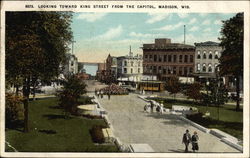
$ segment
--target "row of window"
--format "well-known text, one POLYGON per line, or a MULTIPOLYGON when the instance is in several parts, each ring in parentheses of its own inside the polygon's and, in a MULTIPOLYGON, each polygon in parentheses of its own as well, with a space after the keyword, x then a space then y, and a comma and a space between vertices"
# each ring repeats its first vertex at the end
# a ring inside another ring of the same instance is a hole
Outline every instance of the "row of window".
MULTIPOLYGON (((126 68, 124 68, 123 71, 123 73, 128 73, 128 69, 126 68)), ((130 68, 130 72, 131 74, 135 73, 133 70, 133 68, 130 68)), ((139 69, 138 67, 138 72, 136 73, 141 73, 140 67, 139 69)))
MULTIPOLYGON (((125 60, 123 65, 125 66, 129 66, 128 63, 130 63, 130 66, 134 66, 134 62, 132 61, 128 62, 126 61, 125 60)), ((139 67, 141 64, 139 60, 138 65, 139 67)))
POLYGON ((185 76, 189 74, 192 74, 193 72, 193 67, 180 67, 172 66, 174 67, 169 66, 165 67, 159 66, 151 66, 149 67, 145 67, 144 69, 146 73, 158 74, 162 74, 166 75, 168 74, 181 75, 185 75, 185 76))
MULTIPOLYGON (((214 52, 214 56, 211 50, 210 52, 209 50, 208 59, 218 59, 219 57, 219 52, 217 51, 214 52)), ((203 54, 202 56, 201 53, 200 51, 197 51, 197 59, 201 59, 201 56, 203 59, 207 59, 207 55, 206 51, 203 51, 202 55, 203 54)))
MULTIPOLYGON (((204 64, 202 64, 202 72, 213 72, 212 64, 208 64, 207 66, 204 62, 204 64)), ((198 63, 197 66, 197 71, 201 71, 201 64, 198 63)), ((217 66, 218 66, 218 64, 214 64, 214 70, 219 70, 217 66)))
POLYGON ((193 55, 155 55, 149 54, 151 55, 145 55, 145 60, 147 60, 157 62, 177 62, 177 59, 179 63, 185 62, 183 63, 189 63, 187 62, 193 63, 193 55))

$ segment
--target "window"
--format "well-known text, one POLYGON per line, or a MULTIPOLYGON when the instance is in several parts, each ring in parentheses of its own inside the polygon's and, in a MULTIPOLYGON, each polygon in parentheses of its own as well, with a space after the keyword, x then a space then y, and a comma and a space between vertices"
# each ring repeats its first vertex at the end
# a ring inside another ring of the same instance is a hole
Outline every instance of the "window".
POLYGON ((182 75, 182 69, 184 68, 180 67, 179 68, 179 75, 182 75))
POLYGON ((140 68, 138 68, 138 73, 140 73, 140 68))
POLYGON ((127 66, 127 61, 124 61, 124 66, 127 66))
POLYGON ((218 51, 215 51, 215 59, 218 59, 218 51))
POLYGON ((201 67, 200 69, 200 64, 198 62, 197 67, 197 71, 200 71, 201 67))
POLYGON ((208 58, 211 59, 212 59, 212 51, 209 51, 209 55, 208 58))
POLYGON ((176 55, 174 55, 173 58, 173 62, 176 62, 176 55))
POLYGON ((184 67, 184 75, 187 76, 187 67, 184 67))
POLYGON ((75 65, 74 64, 74 61, 71 61, 71 66, 75 65))
POLYGON ((153 66, 153 73, 156 73, 156 66, 153 66))
POLYGON ((184 61, 185 63, 188 62, 188 55, 185 55, 184 61))
POLYGON ((133 61, 131 61, 131 66, 133 66, 133 61))
POLYGON ((203 64, 202 69, 203 72, 206 72, 206 64, 203 64))
POLYGON ((193 63, 193 55, 190 55, 190 62, 193 63))
POLYGON ((150 55, 149 58, 152 59, 152 55, 150 55))
POLYGON ((173 74, 176 74, 176 67, 173 67, 173 74))
POLYGON ((154 55, 154 60, 156 63, 157 59, 157 55, 154 55))
POLYGON ((163 74, 166 74, 166 68, 164 66, 163 70, 163 74))
POLYGON ((172 62, 172 56, 170 55, 168 55, 168 62, 172 62))
POLYGON ((131 75, 133 72, 133 68, 131 68, 131 75))
POLYGON ((160 54, 158 60, 160 62, 162 62, 162 56, 160 54))
POLYGON ((219 71, 219 69, 218 64, 215 64, 214 67, 215 67, 215 71, 219 71))
POLYGON ((193 72, 193 68, 191 66, 189 69, 189 73, 192 74, 193 72))
POLYGON ((206 51, 204 51, 203 54, 203 59, 206 59, 206 51))
POLYGON ((167 55, 164 55, 164 62, 167 62, 167 55))
POLYGON ((148 57, 148 55, 145 55, 146 60, 148 57))
POLYGON ((212 65, 210 63, 208 66, 208 72, 212 72, 212 65))
POLYGON ((181 64, 182 60, 182 55, 179 55, 179 61, 181 64))
POLYGON ((138 66, 140 66, 140 60, 138 63, 138 66))
POLYGON ((161 67, 162 66, 158 66, 158 73, 161 73, 162 72, 161 67))
POLYGON ((171 67, 168 67, 168 74, 171 74, 171 67))
POLYGON ((127 68, 124 68, 124 73, 127 73, 127 68))
POLYGON ((200 51, 198 51, 197 54, 197 59, 200 59, 201 58, 200 51))

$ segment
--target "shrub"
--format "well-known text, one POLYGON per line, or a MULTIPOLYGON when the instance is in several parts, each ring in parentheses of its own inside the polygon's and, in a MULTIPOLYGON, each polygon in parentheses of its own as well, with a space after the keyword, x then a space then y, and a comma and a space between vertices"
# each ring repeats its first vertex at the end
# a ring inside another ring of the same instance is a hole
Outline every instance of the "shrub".
POLYGON ((21 96, 17 96, 13 94, 9 93, 6 93, 5 100, 5 113, 6 121, 6 125, 9 126, 12 124, 17 122, 23 120, 24 116, 24 114, 23 99, 21 96))
POLYGON ((93 142, 97 143, 101 143, 100 144, 105 142, 104 136, 102 132, 102 128, 107 128, 104 126, 98 125, 94 125, 96 126, 93 126, 91 130, 90 131, 90 132, 93 142))
POLYGON ((79 101, 78 100, 82 94, 86 93, 86 85, 81 79, 74 75, 73 75, 66 77, 66 80, 62 81, 63 85, 62 91, 58 92, 59 100, 59 105, 64 108, 65 112, 65 114, 71 113, 72 114, 76 114, 77 112, 77 105, 79 105, 79 101))

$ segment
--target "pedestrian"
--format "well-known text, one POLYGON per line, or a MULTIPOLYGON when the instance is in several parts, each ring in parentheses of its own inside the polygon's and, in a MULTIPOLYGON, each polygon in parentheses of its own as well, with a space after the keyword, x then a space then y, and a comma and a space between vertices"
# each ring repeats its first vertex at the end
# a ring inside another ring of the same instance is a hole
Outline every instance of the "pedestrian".
POLYGON ((109 90, 108 94, 108 98, 110 101, 110 97, 111 95, 109 90))
POLYGON ((97 89, 95 87, 95 96, 97 96, 97 89))
POLYGON ((160 113, 162 116, 163 112, 163 104, 160 104, 160 113))
POLYGON ((198 142, 199 138, 197 132, 195 131, 191 139, 192 141, 192 149, 194 153, 196 149, 198 152, 199 149, 198 142))
POLYGON ((150 105, 146 104, 144 107, 144 112, 147 112, 148 108, 150 105))
POLYGON ((188 148, 189 144, 191 141, 191 136, 188 129, 187 128, 186 133, 183 134, 182 144, 183 142, 185 145, 185 152, 188 152, 188 148))
POLYGON ((103 91, 101 90, 100 94, 101 92, 101 98, 103 98, 103 91))
POLYGON ((152 112, 153 113, 154 104, 152 100, 150 100, 151 113, 152 112))
POLYGON ((97 96, 99 99, 100 92, 101 91, 97 91, 97 96))

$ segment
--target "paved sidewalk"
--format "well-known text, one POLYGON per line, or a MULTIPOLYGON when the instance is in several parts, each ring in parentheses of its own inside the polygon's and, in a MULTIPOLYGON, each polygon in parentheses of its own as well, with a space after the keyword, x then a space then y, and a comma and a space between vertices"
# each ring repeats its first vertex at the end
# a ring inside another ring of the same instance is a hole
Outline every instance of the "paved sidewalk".
MULTIPOLYGON (((199 143, 200 148, 199 152, 240 152, 222 142, 216 137, 198 130, 194 127, 179 119, 174 115, 168 114, 158 115, 158 113, 147 113, 143 112, 143 108, 146 102, 138 98, 136 94, 128 94, 130 95, 118 96, 111 96, 111 100, 108 100, 107 95, 102 99, 99 98, 99 101, 102 105, 108 112, 108 116, 114 129, 114 133, 123 143, 128 144, 148 144, 152 147, 155 152, 183 152, 184 146, 181 142, 182 140, 182 136, 186 129, 189 129, 192 135, 193 131, 197 131, 200 138, 199 143)), ((191 144, 189 148, 191 151, 191 144)))

